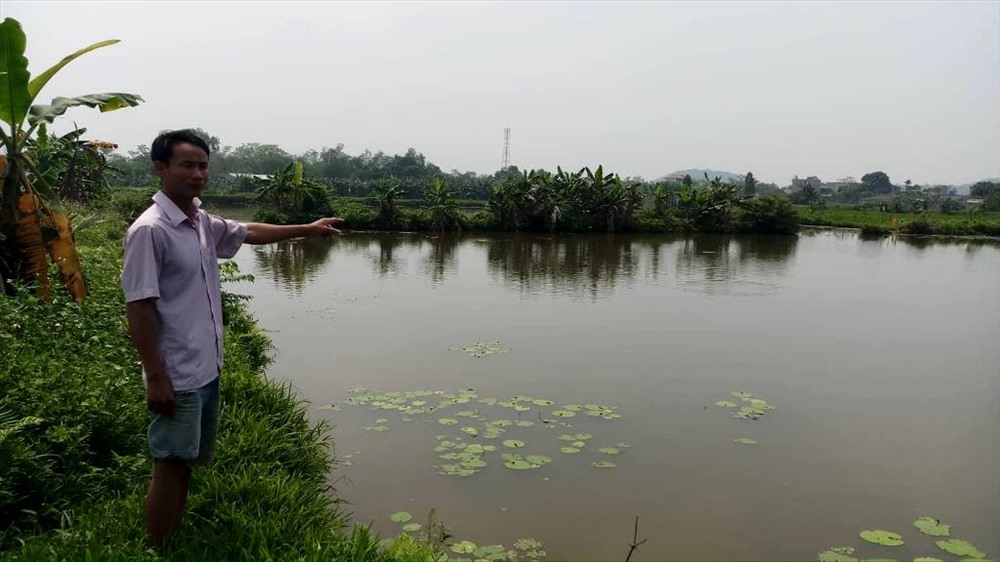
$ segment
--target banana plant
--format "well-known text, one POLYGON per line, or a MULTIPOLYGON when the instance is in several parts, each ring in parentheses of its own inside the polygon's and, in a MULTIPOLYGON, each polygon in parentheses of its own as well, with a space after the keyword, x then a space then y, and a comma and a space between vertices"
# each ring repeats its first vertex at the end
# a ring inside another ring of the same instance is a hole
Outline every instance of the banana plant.
POLYGON ((32 78, 25 55, 26 37, 19 22, 8 17, 0 23, 0 146, 6 154, 0 158, 0 284, 9 291, 9 282, 17 278, 37 283, 39 296, 51 296, 48 280, 49 259, 57 266, 62 283, 76 301, 86 298, 87 290, 68 215, 61 207, 57 194, 33 159, 30 145, 38 128, 51 123, 72 107, 85 106, 105 112, 137 105, 143 101, 138 95, 125 93, 97 93, 70 98, 56 97, 48 104, 35 104, 38 95, 53 76, 69 63, 87 53, 120 42, 116 39, 98 42, 68 55, 47 70, 32 78))

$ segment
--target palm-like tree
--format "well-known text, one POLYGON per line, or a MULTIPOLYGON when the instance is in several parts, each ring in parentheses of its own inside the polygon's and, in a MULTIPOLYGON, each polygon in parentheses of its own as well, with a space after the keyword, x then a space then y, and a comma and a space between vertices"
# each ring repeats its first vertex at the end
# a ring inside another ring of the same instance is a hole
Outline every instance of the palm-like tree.
POLYGON ((372 190, 371 195, 375 200, 378 210, 377 220, 383 227, 392 227, 397 221, 399 212, 396 200, 405 193, 400 187, 399 181, 393 177, 378 180, 372 190))
POLYGON ((441 178, 436 177, 432 179, 430 187, 425 196, 425 201, 430 217, 431 226, 435 230, 456 230, 460 228, 457 204, 452 193, 446 187, 441 178))
POLYGON ((81 300, 88 294, 68 215, 61 209, 58 196, 35 161, 30 142, 38 128, 49 124, 72 107, 81 106, 96 108, 103 112, 139 105, 142 100, 138 95, 123 93, 99 93, 70 98, 57 97, 48 105, 34 103, 40 92, 52 77, 73 60, 92 51, 119 42, 115 40, 99 42, 72 53, 32 79, 25 54, 26 36, 17 20, 7 18, 0 22, 0 147, 6 155, 0 158, 0 285, 10 291, 9 281, 17 277, 38 283, 38 293, 44 296, 51 294, 48 284, 49 257, 56 264, 63 284, 75 300, 81 300))

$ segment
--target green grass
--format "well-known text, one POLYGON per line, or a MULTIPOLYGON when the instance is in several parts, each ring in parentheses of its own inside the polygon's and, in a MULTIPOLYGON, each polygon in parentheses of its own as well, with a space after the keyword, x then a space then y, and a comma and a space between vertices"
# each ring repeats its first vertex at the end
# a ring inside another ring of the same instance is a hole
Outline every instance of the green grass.
POLYGON ((799 206, 800 224, 807 225, 860 228, 869 227, 873 230, 884 229, 885 231, 910 232, 917 234, 971 235, 1000 236, 1000 213, 991 213, 977 212, 973 214, 965 213, 948 214, 938 213, 885 213, 877 210, 842 207, 811 208, 807 206, 799 206), (926 221, 928 231, 917 232, 917 227, 922 227, 926 221))
MULTIPOLYGON (((0 560, 158 559, 145 545, 143 504, 151 468, 145 437, 147 416, 137 356, 127 338, 123 300, 119 286, 122 221, 114 216, 80 209, 77 236, 92 295, 80 305, 60 296, 47 303, 24 291, 13 297, 0 297, 0 478, 0 560)), ((188 508, 168 560, 283 559, 310 560, 430 560, 435 549, 400 536, 384 547, 368 527, 351 527, 334 490, 328 484, 334 463, 329 454, 329 427, 309 422, 305 404, 286 386, 260 375, 267 360, 270 342, 237 299, 227 299, 226 361, 221 388, 223 404, 218 458, 212 466, 195 472, 188 508)))

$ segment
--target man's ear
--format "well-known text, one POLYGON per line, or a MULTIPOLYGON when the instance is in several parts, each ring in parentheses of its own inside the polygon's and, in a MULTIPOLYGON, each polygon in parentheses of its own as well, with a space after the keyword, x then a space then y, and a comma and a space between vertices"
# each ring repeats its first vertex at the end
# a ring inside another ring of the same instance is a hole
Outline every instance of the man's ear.
POLYGON ((153 164, 153 171, 156 175, 161 177, 166 170, 168 166, 168 164, 159 161, 155 161, 153 164))

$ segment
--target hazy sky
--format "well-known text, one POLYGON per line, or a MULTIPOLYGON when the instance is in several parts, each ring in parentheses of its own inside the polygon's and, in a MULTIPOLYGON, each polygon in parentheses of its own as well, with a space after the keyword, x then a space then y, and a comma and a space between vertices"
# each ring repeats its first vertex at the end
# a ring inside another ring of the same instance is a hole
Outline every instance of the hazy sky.
MULTIPOLYGON (((620 174, 654 178, 681 168, 708 168, 745 173, 785 185, 793 175, 817 175, 827 181, 883 169, 895 183, 964 183, 1000 175, 1000 2, 571 2, 342 3, 338 2, 60 2, 0 0, 0 16, 18 18, 27 33, 29 65, 35 75, 77 48, 112 37, 123 42, 77 59, 48 84, 41 98, 109 91, 138 93, 146 104, 103 115, 86 108, 67 113, 94 138, 118 142, 124 149, 149 143, 159 130, 198 125, 231 146, 246 142, 274 143, 294 152, 342 143, 351 155, 368 148, 398 154, 413 146, 445 170, 492 172, 502 163, 502 127, 511 126, 511 162, 522 168, 575 169, 600 164, 620 174)), ((69 120, 56 130, 69 131, 69 120)))

